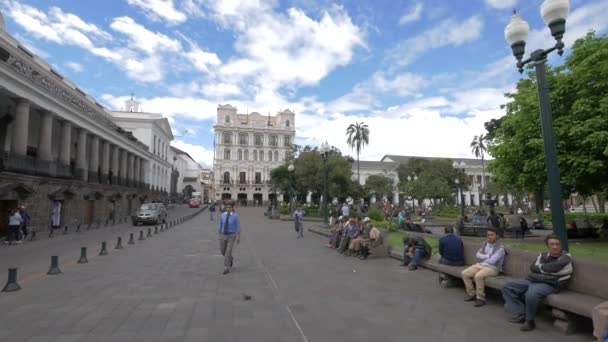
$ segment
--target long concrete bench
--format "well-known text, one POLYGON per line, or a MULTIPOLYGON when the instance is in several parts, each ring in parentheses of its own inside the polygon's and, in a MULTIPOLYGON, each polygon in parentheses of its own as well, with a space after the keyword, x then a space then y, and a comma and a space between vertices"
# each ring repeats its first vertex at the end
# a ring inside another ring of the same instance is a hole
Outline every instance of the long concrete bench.
MULTIPOLYGON (((388 236, 385 231, 381 231, 382 239, 382 243, 370 246, 370 257, 374 258, 381 257, 386 257, 390 256, 390 249, 388 243, 388 236)), ((318 234, 329 238, 333 234, 329 230, 319 227, 309 227, 307 231, 318 234)))
MULTIPOLYGON (((568 289, 546 297, 545 304, 551 307, 555 327, 565 333, 574 333, 580 324, 582 317, 591 318, 592 310, 595 306, 607 300, 608 296, 608 265, 585 260, 578 260, 573 256, 574 274, 568 285, 568 289)), ((536 258, 538 253, 516 250, 507 250, 507 258, 505 262, 505 273, 498 276, 486 278, 486 287, 501 290, 508 281, 518 278, 525 278, 529 273, 529 267, 536 258)), ((439 264, 439 259, 436 255, 421 265, 424 267, 439 272, 442 285, 449 284, 451 279, 461 279, 461 273, 467 266, 457 267, 439 264)), ((480 247, 480 243, 475 244, 465 241, 465 261, 467 265, 475 264, 476 260, 475 255, 480 247)), ((401 251, 393 250, 391 256, 400 260, 403 256, 401 251)))

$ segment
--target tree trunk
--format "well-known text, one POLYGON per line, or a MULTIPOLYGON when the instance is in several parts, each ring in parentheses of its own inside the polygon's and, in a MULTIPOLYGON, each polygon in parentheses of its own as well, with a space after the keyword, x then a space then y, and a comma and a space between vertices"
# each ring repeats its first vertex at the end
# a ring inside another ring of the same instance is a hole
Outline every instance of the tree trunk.
POLYGON ((480 203, 481 203, 481 200, 485 199, 485 181, 486 183, 485 174, 485 166, 483 150, 481 154, 482 168, 482 180, 481 185, 482 187, 480 203))
POLYGON ((592 194, 591 198, 595 213, 599 212, 598 211, 598 205, 597 207, 596 202, 594 197, 592 194))
POLYGON ((361 184, 360 181, 360 172, 359 157, 359 153, 360 153, 358 149, 357 152, 357 166, 358 182, 359 186, 361 184))
MULTIPOLYGON (((542 211, 544 210, 544 205, 543 207, 544 201, 544 184, 543 184, 535 195, 535 213, 538 214, 542 211)), ((560 205, 558 204, 560 203, 556 204, 554 205, 560 205)))
POLYGON ((606 212, 605 207, 606 202, 605 193, 601 192, 597 194, 598 202, 598 208, 600 213, 604 213, 606 212))

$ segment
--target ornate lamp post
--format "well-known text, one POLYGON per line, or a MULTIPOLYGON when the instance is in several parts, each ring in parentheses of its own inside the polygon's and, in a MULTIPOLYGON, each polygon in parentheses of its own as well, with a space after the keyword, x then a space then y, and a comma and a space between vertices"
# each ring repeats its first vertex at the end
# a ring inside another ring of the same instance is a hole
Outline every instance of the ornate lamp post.
POLYGON ((294 191, 293 180, 293 176, 295 168, 293 164, 294 163, 290 163, 288 167, 289 175, 289 187, 290 207, 290 212, 293 212, 294 208, 293 207, 294 200, 293 195, 294 191))
POLYGON ((544 144, 544 148, 551 204, 551 213, 554 233, 560 238, 563 248, 568 251, 567 234, 564 215, 561 205, 561 195, 560 174, 558 164, 552 124, 552 118, 545 64, 550 53, 556 50, 561 57, 564 46, 562 39, 566 29, 566 20, 570 7, 569 0, 545 0, 542 4, 540 9, 541 15, 556 41, 555 45, 547 50, 539 49, 531 53, 530 58, 522 61, 525 51, 525 44, 529 31, 529 24, 521 18, 518 14, 514 13, 509 23, 505 29, 505 38, 512 48, 513 54, 517 60, 517 68, 521 74, 525 65, 529 64, 535 67, 539 97, 541 125, 544 144))
POLYGON ((457 177, 454 181, 458 189, 458 194, 457 194, 459 201, 460 205, 461 217, 465 218, 464 217, 464 213, 465 211, 463 194, 462 185, 461 186, 460 181, 457 177))
POLYGON ((322 143, 319 149, 321 156, 323 164, 323 196, 322 207, 324 219, 324 223, 326 226, 329 224, 328 215, 328 176, 327 161, 330 148, 329 144, 326 142, 322 143))
MULTIPOLYGON (((408 175, 407 179, 408 183, 414 181, 414 182, 418 180, 418 178, 415 174, 413 177, 408 175)), ((413 195, 414 194, 410 194, 412 199, 412 211, 415 212, 415 199, 413 195)))

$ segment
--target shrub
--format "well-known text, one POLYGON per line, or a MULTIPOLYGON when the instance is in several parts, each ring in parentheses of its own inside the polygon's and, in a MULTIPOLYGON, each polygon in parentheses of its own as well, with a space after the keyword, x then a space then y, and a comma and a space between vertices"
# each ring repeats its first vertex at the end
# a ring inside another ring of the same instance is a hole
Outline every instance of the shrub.
POLYGON ((380 209, 376 208, 371 208, 367 214, 367 216, 373 221, 383 221, 384 219, 384 215, 382 211, 380 209))
POLYGON ((289 208, 290 207, 282 207, 279 209, 279 213, 282 215, 291 215, 289 208))

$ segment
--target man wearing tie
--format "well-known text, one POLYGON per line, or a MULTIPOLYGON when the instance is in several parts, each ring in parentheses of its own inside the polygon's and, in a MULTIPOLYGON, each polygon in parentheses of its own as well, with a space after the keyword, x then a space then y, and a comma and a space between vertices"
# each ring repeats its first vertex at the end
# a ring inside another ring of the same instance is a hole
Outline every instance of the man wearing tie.
POLYGON ((225 206, 226 211, 222 214, 218 223, 218 228, 220 247, 221 254, 224 256, 224 269, 223 274, 228 274, 233 264, 232 250, 235 242, 240 243, 240 224, 238 214, 234 212, 233 203, 229 202, 225 206))

